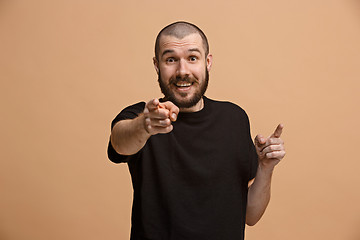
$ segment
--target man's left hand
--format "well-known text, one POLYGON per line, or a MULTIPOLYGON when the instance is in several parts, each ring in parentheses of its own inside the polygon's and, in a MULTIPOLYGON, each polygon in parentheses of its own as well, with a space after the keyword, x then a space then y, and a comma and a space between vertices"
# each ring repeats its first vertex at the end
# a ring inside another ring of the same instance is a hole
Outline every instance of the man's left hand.
POLYGON ((285 155, 285 151, 284 144, 283 140, 280 137, 282 132, 283 126, 282 124, 279 124, 273 134, 267 138, 266 138, 261 135, 257 135, 254 141, 255 141, 255 145, 258 156, 259 164, 263 168, 273 169, 280 161, 285 155))

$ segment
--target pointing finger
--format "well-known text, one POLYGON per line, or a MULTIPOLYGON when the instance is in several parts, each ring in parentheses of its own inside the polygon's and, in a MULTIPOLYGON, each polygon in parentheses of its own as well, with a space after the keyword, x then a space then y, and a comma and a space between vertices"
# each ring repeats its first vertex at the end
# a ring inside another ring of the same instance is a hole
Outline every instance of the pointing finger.
POLYGON ((284 128, 283 124, 279 124, 274 132, 271 136, 271 137, 280 138, 281 134, 282 134, 283 126, 284 128))
POLYGON ((159 102, 160 101, 156 98, 151 100, 146 104, 146 106, 150 111, 155 109, 158 108, 159 102))

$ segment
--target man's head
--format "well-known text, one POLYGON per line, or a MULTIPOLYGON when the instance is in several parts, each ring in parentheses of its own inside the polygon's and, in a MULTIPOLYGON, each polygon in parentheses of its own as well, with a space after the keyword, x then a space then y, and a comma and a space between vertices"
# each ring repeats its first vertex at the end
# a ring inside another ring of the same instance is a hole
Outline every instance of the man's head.
POLYGON ((198 27, 194 24, 182 21, 178 21, 168 25, 161 30, 157 36, 155 44, 155 57, 158 61, 159 59, 159 48, 160 48, 159 44, 161 36, 173 36, 179 39, 181 39, 193 33, 198 33, 201 37, 203 42, 203 46, 206 56, 209 54, 209 46, 207 38, 203 31, 198 27))
POLYGON ((167 100, 171 101, 180 108, 190 108, 202 103, 202 97, 207 89, 209 74, 212 62, 212 56, 209 52, 209 48, 207 38, 199 28, 192 24, 184 22, 177 22, 167 26, 161 30, 157 37, 155 45, 155 50, 154 65, 158 75, 158 79, 161 90, 167 100))

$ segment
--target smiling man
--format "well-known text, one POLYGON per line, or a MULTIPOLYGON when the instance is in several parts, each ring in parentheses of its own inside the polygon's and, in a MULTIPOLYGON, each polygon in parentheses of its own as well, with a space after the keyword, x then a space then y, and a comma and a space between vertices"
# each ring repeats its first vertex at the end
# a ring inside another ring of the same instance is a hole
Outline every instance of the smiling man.
POLYGON ((274 168, 285 155, 284 145, 280 137, 283 127, 280 123, 274 133, 267 138, 260 135, 256 136, 255 145, 251 139, 249 121, 245 111, 233 103, 212 100, 204 96, 207 89, 212 62, 212 56, 209 52, 208 40, 203 32, 195 25, 185 22, 177 22, 167 26, 158 33, 155 45, 155 55, 153 62, 158 75, 158 81, 164 97, 152 99, 146 103, 140 102, 122 110, 113 121, 108 151, 109 159, 116 163, 127 162, 131 174, 134 191, 132 217, 131 240, 223 240, 244 239, 245 224, 254 225, 262 216, 270 199, 271 178, 274 168))
POLYGON ((182 30, 182 34, 177 34, 177 35, 169 33, 165 30, 164 31, 157 40, 154 60, 154 64, 159 77, 158 81, 163 94, 165 95, 166 100, 170 101, 180 108, 185 111, 199 111, 203 105, 203 101, 202 97, 207 89, 209 77, 208 73, 210 70, 212 62, 212 55, 208 53, 208 45, 203 43, 204 38, 207 42, 205 34, 203 38, 197 32, 191 33, 191 28, 188 27, 187 31, 182 30))

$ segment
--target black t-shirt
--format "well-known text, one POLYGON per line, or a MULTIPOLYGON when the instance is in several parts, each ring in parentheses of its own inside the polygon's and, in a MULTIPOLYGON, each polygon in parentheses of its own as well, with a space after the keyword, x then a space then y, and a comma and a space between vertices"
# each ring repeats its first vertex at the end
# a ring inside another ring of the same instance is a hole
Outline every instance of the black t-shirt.
MULTIPOLYGON (((176 122, 173 122, 174 130, 167 134, 159 134, 151 136, 143 148, 136 154, 129 156, 118 155, 109 142, 108 153, 109 159, 116 163, 127 162, 132 179, 134 192, 132 216, 131 240, 225 240, 244 239, 244 234, 248 185, 248 181, 255 177, 258 162, 256 152, 250 134, 249 120, 244 110, 232 103, 216 101, 204 97, 204 108, 197 112, 188 113, 180 112, 176 122)), ((145 103, 141 102, 126 108, 113 120, 112 127, 119 121, 125 119, 133 119, 144 110, 145 103)))

